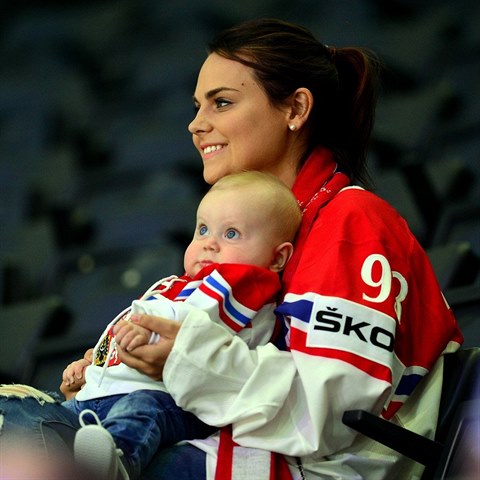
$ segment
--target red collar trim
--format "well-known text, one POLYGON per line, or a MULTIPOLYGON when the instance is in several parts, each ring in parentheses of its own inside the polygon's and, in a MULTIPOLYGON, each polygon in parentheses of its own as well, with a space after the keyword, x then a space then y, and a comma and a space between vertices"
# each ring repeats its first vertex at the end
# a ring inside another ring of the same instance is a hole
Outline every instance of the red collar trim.
POLYGON ((292 190, 297 199, 300 206, 303 211, 311 201, 315 195, 326 182, 332 178, 337 169, 337 165, 333 157, 333 153, 329 150, 323 147, 317 147, 310 155, 301 169, 293 185, 292 190))

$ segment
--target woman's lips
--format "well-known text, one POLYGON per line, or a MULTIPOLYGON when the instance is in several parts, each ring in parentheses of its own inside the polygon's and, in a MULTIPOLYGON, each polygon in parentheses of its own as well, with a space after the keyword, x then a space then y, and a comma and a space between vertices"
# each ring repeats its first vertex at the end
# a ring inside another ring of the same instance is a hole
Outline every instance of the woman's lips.
POLYGON ((203 158, 206 159, 210 158, 216 155, 220 152, 225 148, 225 145, 221 144, 212 144, 208 145, 202 145, 200 148, 202 155, 203 158))

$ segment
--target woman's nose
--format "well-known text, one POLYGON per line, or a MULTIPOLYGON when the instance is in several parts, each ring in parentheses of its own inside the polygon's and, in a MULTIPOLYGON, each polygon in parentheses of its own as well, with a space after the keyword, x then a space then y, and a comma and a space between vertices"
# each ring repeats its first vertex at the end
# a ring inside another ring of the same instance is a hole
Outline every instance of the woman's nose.
POLYGON ((191 134, 201 134, 202 132, 206 132, 210 130, 211 129, 211 125, 209 123, 204 117, 199 110, 193 119, 188 126, 188 129, 191 134))

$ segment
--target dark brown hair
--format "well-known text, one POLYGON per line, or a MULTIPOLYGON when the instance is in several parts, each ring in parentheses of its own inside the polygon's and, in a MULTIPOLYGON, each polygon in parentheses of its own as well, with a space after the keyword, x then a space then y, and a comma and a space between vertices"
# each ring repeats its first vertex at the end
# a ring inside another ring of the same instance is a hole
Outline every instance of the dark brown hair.
POLYGON ((320 145, 330 148, 341 168, 349 174, 354 182, 369 186, 369 177, 366 165, 366 153, 374 121, 379 63, 375 55, 368 50, 356 47, 332 48, 321 43, 304 27, 277 19, 259 19, 245 22, 223 31, 215 37, 209 46, 208 52, 239 62, 251 68, 273 105, 282 105, 297 88, 304 87, 310 90, 314 98, 314 105, 308 123, 308 151, 320 145))

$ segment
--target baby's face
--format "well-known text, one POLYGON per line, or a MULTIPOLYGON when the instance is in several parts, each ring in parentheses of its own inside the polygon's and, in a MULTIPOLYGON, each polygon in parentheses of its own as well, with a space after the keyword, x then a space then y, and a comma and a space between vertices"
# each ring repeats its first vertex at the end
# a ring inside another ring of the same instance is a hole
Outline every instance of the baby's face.
POLYGON ((279 242, 275 239, 267 213, 269 209, 263 208, 258 203, 250 189, 240 191, 232 190, 217 190, 209 192, 200 203, 197 213, 197 223, 193 238, 185 253, 184 260, 184 265, 186 273, 193 276, 204 267, 213 263, 226 263, 249 264, 269 268, 273 260, 275 248, 279 242))

